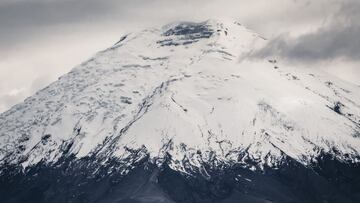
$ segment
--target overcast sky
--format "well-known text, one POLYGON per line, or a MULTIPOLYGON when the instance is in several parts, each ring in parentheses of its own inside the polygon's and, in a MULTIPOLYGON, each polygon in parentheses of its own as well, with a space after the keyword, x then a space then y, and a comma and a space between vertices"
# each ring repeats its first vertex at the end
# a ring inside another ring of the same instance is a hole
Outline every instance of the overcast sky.
POLYGON ((187 20, 200 21, 212 18, 233 18, 241 22, 249 28, 270 39, 269 45, 254 56, 265 57, 269 55, 276 54, 291 62, 298 63, 305 63, 314 66, 321 64, 331 72, 346 80, 359 84, 360 78, 359 64, 360 56, 360 1, 356 0, 220 0, 48 0, 0 0, 0 112, 4 111, 53 81, 76 65, 87 59, 98 51, 110 46, 120 38, 124 33, 152 26, 160 26, 170 22, 187 20))

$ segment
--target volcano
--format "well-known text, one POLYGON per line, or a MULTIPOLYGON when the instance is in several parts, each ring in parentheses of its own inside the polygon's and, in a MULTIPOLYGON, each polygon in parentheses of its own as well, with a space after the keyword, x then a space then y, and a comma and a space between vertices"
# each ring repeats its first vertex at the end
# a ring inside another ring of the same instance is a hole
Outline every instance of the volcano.
POLYGON ((190 202, 360 202, 360 87, 340 79, 319 69, 298 67, 270 58, 255 58, 251 56, 267 44, 266 39, 235 21, 209 20, 201 23, 179 22, 124 35, 117 43, 76 67, 53 83, 0 115, 0 192, 1 202, 112 202, 117 203, 190 202))

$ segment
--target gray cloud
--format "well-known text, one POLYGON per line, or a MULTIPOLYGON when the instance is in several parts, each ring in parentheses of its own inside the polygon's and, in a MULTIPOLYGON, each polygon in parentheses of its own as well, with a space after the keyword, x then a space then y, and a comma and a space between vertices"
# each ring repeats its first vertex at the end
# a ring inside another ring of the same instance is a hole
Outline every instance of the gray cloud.
MULTIPOLYGON (((39 0, 18 1, 6 1, 2 3, 0 1, 0 24, 1 28, 0 37, 0 49, 12 48, 14 45, 28 41, 34 38, 39 38, 43 36, 54 34, 69 24, 74 28, 78 26, 88 25, 91 29, 91 25, 106 20, 109 13, 116 13, 120 15, 124 13, 117 0, 106 0, 102 1, 92 0, 39 0)), ((130 1, 123 1, 124 4, 131 5, 130 1)))
POLYGON ((13 27, 22 26, 30 27, 34 25, 43 25, 66 22, 69 21, 79 21, 90 20, 99 16, 97 14, 104 12, 111 11, 112 7, 112 2, 106 1, 85 0, 73 1, 69 0, 55 1, 41 1, 32 0, 28 1, 19 1, 4 3, 0 3, 0 24, 13 27))
POLYGON ((304 34, 297 37, 291 37, 287 34, 283 34, 272 40, 269 43, 266 47, 254 55, 260 57, 270 56, 273 55, 278 56, 295 61, 308 62, 313 62, 325 60, 335 60, 339 58, 346 58, 349 60, 353 60, 360 61, 360 11, 360 2, 356 0, 348 0, 342 3, 337 13, 334 14, 325 25, 317 29, 316 31, 304 34))

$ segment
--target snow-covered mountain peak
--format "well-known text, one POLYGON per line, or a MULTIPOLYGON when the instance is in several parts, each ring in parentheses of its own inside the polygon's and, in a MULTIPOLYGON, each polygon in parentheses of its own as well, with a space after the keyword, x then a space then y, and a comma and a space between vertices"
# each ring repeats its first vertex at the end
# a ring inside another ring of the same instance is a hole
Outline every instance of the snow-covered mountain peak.
POLYGON ((277 167, 286 158, 291 158, 303 164, 308 164, 324 153, 330 154, 339 159, 358 163, 360 148, 359 129, 360 121, 360 95, 359 87, 345 82, 317 70, 288 67, 275 60, 250 60, 245 57, 266 43, 263 38, 236 22, 210 20, 199 23, 184 22, 169 24, 160 28, 153 28, 124 36, 113 46, 99 53, 33 96, 0 115, 0 164, 10 163, 21 164, 25 167, 42 161, 52 163, 65 156, 73 156, 80 158, 92 156, 104 160, 112 158, 123 160, 125 165, 129 165, 147 156, 155 162, 161 164, 166 160, 173 169, 186 173, 205 164, 216 165, 222 164, 241 163, 250 168, 277 167))

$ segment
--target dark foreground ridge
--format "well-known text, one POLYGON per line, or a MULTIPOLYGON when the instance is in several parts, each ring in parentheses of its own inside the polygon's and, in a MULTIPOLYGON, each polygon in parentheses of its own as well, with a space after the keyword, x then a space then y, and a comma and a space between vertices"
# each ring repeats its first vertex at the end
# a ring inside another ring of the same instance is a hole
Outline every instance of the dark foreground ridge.
POLYGON ((349 164, 337 161, 328 156, 321 156, 316 167, 307 168, 291 159, 285 160, 284 164, 277 170, 268 168, 263 172, 254 171, 235 165, 221 169, 207 170, 211 178, 195 173, 191 176, 186 176, 169 168, 166 163, 160 168, 148 162, 147 158, 137 163, 127 175, 123 175, 115 170, 119 166, 116 160, 102 166, 95 167, 96 160, 89 158, 79 160, 68 158, 50 166, 41 163, 28 169, 24 173, 18 168, 14 166, 5 166, 1 168, 0 183, 0 194, 2 203, 47 202, 66 202, 77 203, 88 202, 125 203, 184 202, 189 203, 201 203, 218 202, 222 203, 243 202, 354 202, 360 202, 360 166, 356 164, 349 164))

